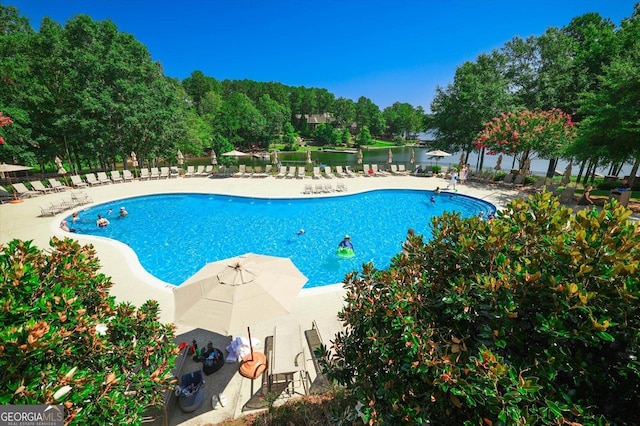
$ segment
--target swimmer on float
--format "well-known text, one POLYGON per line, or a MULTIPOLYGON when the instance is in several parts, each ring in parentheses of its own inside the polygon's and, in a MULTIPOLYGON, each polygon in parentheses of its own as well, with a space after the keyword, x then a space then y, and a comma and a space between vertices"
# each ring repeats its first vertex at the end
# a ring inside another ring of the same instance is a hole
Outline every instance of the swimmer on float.
POLYGON ((338 256, 343 257, 352 257, 355 255, 354 248, 349 235, 345 235, 344 239, 339 243, 337 252, 338 256))
POLYGON ((98 218, 96 222, 96 225, 99 227, 106 227, 110 222, 105 218, 98 214, 98 218))

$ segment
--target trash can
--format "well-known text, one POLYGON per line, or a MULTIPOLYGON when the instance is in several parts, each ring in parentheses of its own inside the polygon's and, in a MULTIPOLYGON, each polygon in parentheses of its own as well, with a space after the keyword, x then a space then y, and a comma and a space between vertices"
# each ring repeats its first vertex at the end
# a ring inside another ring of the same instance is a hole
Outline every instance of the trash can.
POLYGON ((609 200, 614 199, 616 199, 618 203, 626 207, 627 207, 630 199, 631 193, 631 191, 610 190, 609 200))

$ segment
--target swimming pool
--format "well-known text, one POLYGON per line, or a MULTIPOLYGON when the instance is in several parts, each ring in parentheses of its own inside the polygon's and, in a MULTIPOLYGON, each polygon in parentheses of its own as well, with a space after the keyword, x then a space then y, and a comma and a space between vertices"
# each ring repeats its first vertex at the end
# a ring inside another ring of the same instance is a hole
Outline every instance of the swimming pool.
POLYGON ((71 225, 78 233, 110 238, 130 246, 137 255, 140 263, 150 274, 167 283, 179 285, 208 263, 250 252, 268 255, 287 257, 309 278, 305 288, 342 282, 346 273, 361 269, 362 264, 372 260, 378 270, 388 267, 393 256, 400 252, 409 227, 430 238, 430 218, 446 211, 458 211, 464 217, 495 211, 495 207, 490 203, 464 195, 417 190, 376 190, 367 192, 336 197, 283 199, 254 198, 211 194, 169 194, 135 197, 98 205, 80 211, 80 219, 71 225), (336 256, 336 247, 345 234, 349 234, 355 248, 355 256, 347 259, 336 256), (98 228, 95 221, 99 213, 111 221, 108 227, 98 228), (123 205, 129 213, 125 218, 118 218, 118 211, 123 205), (303 228, 306 232, 300 236, 295 233, 303 228))

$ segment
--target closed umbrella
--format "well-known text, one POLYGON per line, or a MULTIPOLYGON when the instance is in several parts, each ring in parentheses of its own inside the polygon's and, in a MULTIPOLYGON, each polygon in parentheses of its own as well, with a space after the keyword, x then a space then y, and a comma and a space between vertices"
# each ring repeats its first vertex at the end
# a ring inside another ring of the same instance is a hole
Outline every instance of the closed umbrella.
POLYGON ((271 160, 271 162, 273 165, 277 165, 279 160, 278 159, 278 151, 275 149, 274 148, 271 160))
POLYGON ((183 165, 184 163, 184 156, 180 149, 178 149, 177 154, 177 159, 178 165, 183 165))
POLYGON ((389 149, 388 152, 387 163, 390 164, 392 163, 393 159, 393 153, 391 149, 389 149))
POLYGON ((362 149, 359 149, 357 155, 357 164, 363 164, 363 156, 362 149))
POLYGON ((409 161, 412 166, 415 162, 415 152, 413 148, 412 148, 410 153, 410 157, 409 161))
POLYGON ((572 168, 572 164, 570 161, 565 170, 562 181, 562 184, 566 185, 567 184, 571 181, 572 168))
POLYGON ((307 279, 295 266, 290 259, 249 253, 225 260, 209 263, 174 290, 175 312, 175 322, 186 325, 205 329, 227 335, 241 333, 244 328, 253 323, 259 322, 288 313, 307 279))
POLYGON ((63 168, 63 163, 61 159, 57 156, 56 155, 55 160, 54 160, 58 169, 58 172, 56 172, 60 175, 64 175, 67 173, 64 167, 63 168))
POLYGON ((495 166, 494 169, 498 171, 501 170, 501 165, 503 157, 501 153, 498 158, 495 166))
POLYGON ((132 164, 133 167, 136 168, 138 167, 138 162, 136 153, 133 150, 130 155, 132 164))
POLYGON ((307 150, 306 155, 306 162, 307 164, 311 164, 312 162, 311 155, 311 151, 309 150, 307 150))
POLYGON ((213 165, 217 165, 217 157, 214 149, 212 149, 210 155, 211 164, 213 165))

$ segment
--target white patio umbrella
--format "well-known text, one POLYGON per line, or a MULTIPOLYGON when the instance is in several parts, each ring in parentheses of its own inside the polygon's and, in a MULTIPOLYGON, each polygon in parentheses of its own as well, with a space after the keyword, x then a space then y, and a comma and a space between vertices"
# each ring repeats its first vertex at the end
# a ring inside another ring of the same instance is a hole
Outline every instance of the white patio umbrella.
POLYGON ((223 156, 229 156, 242 157, 249 156, 249 154, 239 151, 238 151, 234 149, 234 150, 221 154, 223 156))
POLYGON ((435 157, 436 159, 436 165, 441 158, 450 156, 452 155, 448 153, 441 150, 434 150, 426 153, 426 155, 430 156, 431 157, 435 157))
POLYGON ((387 163, 390 164, 392 163, 393 159, 393 153, 391 149, 389 149, 388 152, 387 163))
MULTIPOLYGON (((23 171, 29 170, 32 168, 25 166, 2 163, 0 166, 0 177, 8 179, 9 185, 11 185, 11 179, 10 172, 23 171)), ((14 189, 14 200, 11 201, 11 203, 19 203, 23 201, 18 198, 16 193, 14 189)))
POLYGON ((249 325, 288 313, 303 286, 308 280, 295 266, 290 259, 249 253, 225 260, 209 263, 174 290, 175 314, 175 322, 224 334, 239 334, 249 325))
POLYGON ((178 165, 183 165, 184 163, 184 156, 180 149, 178 149, 177 154, 177 161, 178 165))
POLYGON ((217 157, 214 149, 212 149, 210 155, 211 164, 213 165, 217 165, 217 157))

